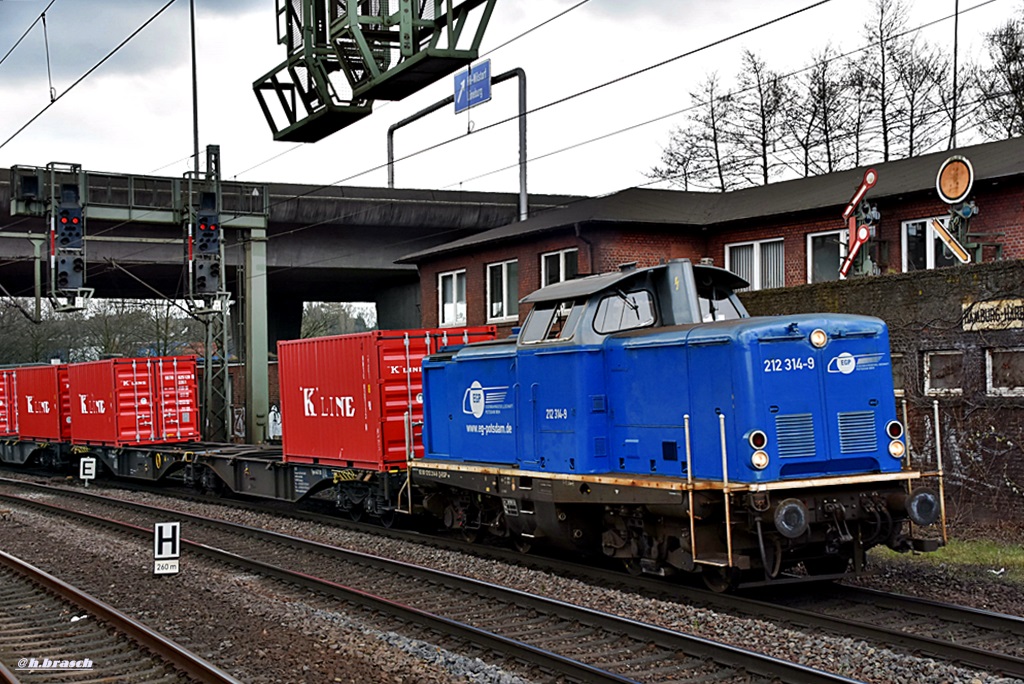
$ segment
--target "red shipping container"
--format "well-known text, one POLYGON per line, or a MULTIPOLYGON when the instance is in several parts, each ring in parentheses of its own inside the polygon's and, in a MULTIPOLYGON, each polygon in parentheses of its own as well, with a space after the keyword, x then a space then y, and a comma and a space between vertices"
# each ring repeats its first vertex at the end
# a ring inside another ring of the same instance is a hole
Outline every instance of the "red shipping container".
POLYGON ((15 370, 15 379, 17 390, 18 436, 22 439, 45 440, 55 442, 69 441, 71 424, 70 401, 67 364, 23 367, 15 370))
POLYGON ((0 437, 18 436, 16 377, 15 369, 0 370, 0 437))
POLYGON ((199 405, 196 360, 196 356, 178 356, 176 357, 159 357, 152 360, 154 383, 158 403, 157 426, 161 442, 199 441, 200 437, 199 405))
MULTIPOLYGON (((479 327, 382 331, 278 342, 278 349, 284 461, 383 471, 406 466, 404 415, 412 402, 412 421, 422 421, 422 395, 421 360, 443 346, 495 339, 496 326, 479 327)), ((422 445, 417 435, 415 452, 422 457, 422 445)))
POLYGON ((130 446, 195 440, 199 437, 198 422, 195 357, 121 358, 74 364, 69 367, 72 424, 71 441, 80 444, 100 444, 114 446, 130 446))

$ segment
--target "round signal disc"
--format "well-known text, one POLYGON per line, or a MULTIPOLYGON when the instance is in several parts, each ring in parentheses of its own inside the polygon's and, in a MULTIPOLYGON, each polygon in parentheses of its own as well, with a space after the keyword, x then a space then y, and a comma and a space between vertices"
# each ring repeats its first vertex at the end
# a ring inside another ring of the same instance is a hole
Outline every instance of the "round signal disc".
POLYGON ((970 192, 973 184, 973 168, 968 159, 961 156, 952 156, 943 162, 939 170, 936 183, 937 192, 942 200, 949 204, 956 204, 966 199, 970 192))

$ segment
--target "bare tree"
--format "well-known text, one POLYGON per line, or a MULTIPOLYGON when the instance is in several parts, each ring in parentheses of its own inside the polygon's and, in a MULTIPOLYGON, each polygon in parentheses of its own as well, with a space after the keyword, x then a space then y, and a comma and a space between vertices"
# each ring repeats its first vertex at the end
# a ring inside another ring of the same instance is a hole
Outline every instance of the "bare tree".
POLYGON ((365 314, 350 303, 307 303, 304 309, 301 327, 301 338, 310 338, 353 333, 368 331, 375 327, 376 321, 369 320, 365 314))
POLYGON ((662 166, 653 167, 648 175, 689 189, 712 190, 724 192, 738 185, 735 178, 736 157, 728 124, 733 115, 734 105, 732 94, 722 89, 716 72, 707 75, 690 97, 694 104, 688 120, 684 127, 673 128, 668 146, 662 152, 662 166))
POLYGON ((795 81, 792 97, 789 104, 789 113, 785 120, 788 128, 788 137, 793 143, 782 156, 791 160, 787 164, 801 176, 808 176, 837 170, 847 155, 845 151, 848 145, 843 136, 849 118, 849 111, 846 100, 848 94, 844 75, 835 50, 830 45, 814 55, 810 64, 795 81))
POLYGON ((704 160, 699 158, 699 145, 696 135, 692 130, 674 126, 670 133, 668 145, 662 149, 661 161, 662 165, 653 167, 647 175, 648 177, 665 181, 684 190, 690 190, 691 175, 695 173, 698 165, 704 160))
POLYGON ((849 113, 846 134, 846 139, 852 151, 852 162, 854 167, 861 166, 869 155, 869 145, 871 138, 870 124, 877 110, 875 99, 869 93, 871 86, 864 59, 858 59, 847 63, 845 86, 847 94, 846 103, 849 113))
POLYGON ((781 164, 776 155, 777 149, 784 136, 791 92, 784 80, 778 74, 767 67, 765 61, 750 51, 746 49, 742 56, 742 65, 738 80, 738 88, 733 99, 734 115, 729 133, 740 156, 749 163, 740 164, 736 172, 746 185, 767 185, 780 171, 781 164))
POLYGON ((1024 134, 1024 20, 1017 18, 1010 20, 986 36, 987 51, 991 62, 989 67, 981 70, 979 87, 982 94, 982 130, 987 134, 1001 139, 1024 134))
POLYGON ((900 44, 898 53, 894 53, 894 71, 900 118, 892 128, 901 131, 906 144, 906 157, 913 157, 931 148, 935 143, 938 136, 933 123, 939 119, 940 110, 936 104, 936 86, 939 79, 937 69, 943 66, 939 52, 922 41, 919 34, 914 34, 900 44))
POLYGON ((878 119, 882 161, 888 161, 893 153, 894 124, 900 117, 898 102, 896 72, 901 51, 902 37, 906 24, 906 18, 909 7, 903 0, 873 0, 874 15, 864 24, 863 35, 871 43, 871 47, 865 54, 865 58, 860 63, 868 100, 874 104, 878 119))

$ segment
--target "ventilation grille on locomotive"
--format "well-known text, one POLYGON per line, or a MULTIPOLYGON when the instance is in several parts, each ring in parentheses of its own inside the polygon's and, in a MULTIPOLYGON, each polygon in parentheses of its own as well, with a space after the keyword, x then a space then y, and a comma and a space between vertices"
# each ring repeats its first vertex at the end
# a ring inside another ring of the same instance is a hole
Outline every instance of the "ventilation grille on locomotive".
POLYGON ((777 415, 775 421, 779 456, 783 458, 812 457, 816 454, 813 414, 808 413, 804 414, 777 415))
POLYGON ((878 434, 875 423, 875 414, 873 410, 838 413, 838 424, 841 450, 842 454, 873 452, 877 451, 878 446, 877 439, 878 434))

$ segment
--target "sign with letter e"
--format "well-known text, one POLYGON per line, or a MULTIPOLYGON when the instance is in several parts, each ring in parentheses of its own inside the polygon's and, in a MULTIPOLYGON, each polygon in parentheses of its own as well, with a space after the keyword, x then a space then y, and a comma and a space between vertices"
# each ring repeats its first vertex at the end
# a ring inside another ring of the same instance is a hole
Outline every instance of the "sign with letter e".
POLYGON ((81 479, 87 482, 90 480, 95 479, 96 475, 96 458, 92 457, 85 457, 80 460, 80 479, 81 479))
POLYGON ((156 523, 154 527, 154 557, 155 561, 154 570, 155 575, 177 574, 179 570, 180 546, 180 522, 169 522, 167 523, 156 523))

